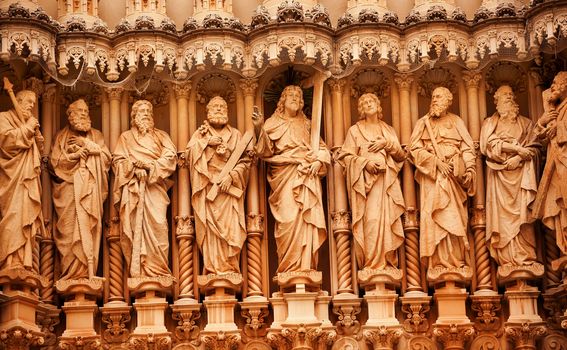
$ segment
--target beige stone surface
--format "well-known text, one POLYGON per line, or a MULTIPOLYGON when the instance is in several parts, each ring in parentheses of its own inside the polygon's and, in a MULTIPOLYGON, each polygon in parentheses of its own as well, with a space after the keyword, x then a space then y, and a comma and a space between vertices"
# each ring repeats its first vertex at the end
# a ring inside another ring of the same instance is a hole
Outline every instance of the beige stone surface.
POLYGON ((397 249, 403 244, 404 236, 401 217, 404 211, 404 201, 401 190, 398 174, 405 158, 405 153, 400 145, 394 129, 382 120, 382 110, 378 97, 373 94, 363 94, 358 101, 359 121, 348 130, 346 138, 339 154, 339 159, 345 168, 347 186, 352 214, 353 235, 358 264, 360 269, 384 269, 388 267, 397 267, 398 263, 397 254, 397 249))
POLYGON ((228 109, 226 101, 221 97, 216 96, 207 105, 207 120, 193 135, 187 146, 187 159, 191 177, 192 196, 191 201, 194 211, 197 242, 202 253, 204 262, 203 273, 223 274, 240 272, 239 259, 241 249, 246 239, 246 227, 244 205, 244 200, 248 178, 248 171, 250 164, 250 159, 246 152, 246 147, 237 152, 242 139, 241 133, 236 129, 228 125, 228 109), (208 199, 213 191, 218 192, 213 200, 208 199), (237 157, 235 165, 230 162, 232 157, 237 157), (224 174, 219 183, 214 182, 218 177, 224 174))
POLYGON ((71 104, 67 110, 69 125, 56 134, 52 149, 50 161, 54 174, 52 187, 54 208, 57 214, 56 232, 54 238, 61 257, 61 279, 91 278, 95 276, 99 258, 103 221, 103 204, 108 194, 108 173, 111 161, 111 154, 104 142, 103 136, 101 132, 91 127, 91 122, 88 107, 84 100, 80 99, 71 104))
POLYGON ((319 177, 326 174, 327 167, 330 163, 330 154, 322 140, 317 154, 312 151, 310 144, 311 135, 310 122, 302 111, 304 103, 302 91, 298 86, 288 86, 283 90, 275 113, 262 125, 263 120, 259 118, 255 119, 255 126, 258 131, 258 141, 256 145, 257 155, 269 164, 268 179, 271 189, 269 200, 270 207, 276 222, 274 234, 276 240, 278 257, 278 272, 284 272, 317 269, 317 252, 326 238, 325 214, 323 208, 321 183, 319 177))
POLYGON ((420 185, 421 214, 420 221, 420 257, 429 257, 429 268, 439 266, 450 268, 464 266, 469 249, 469 242, 467 236, 467 228, 468 216, 466 203, 468 195, 473 195, 475 190, 475 156, 473 142, 464 123, 457 115, 447 112, 452 100, 452 95, 447 88, 436 88, 433 92, 429 113, 417 121, 411 137, 409 151, 416 168, 416 179, 420 185))
POLYGON ((176 150, 169 136, 164 132, 153 127, 153 109, 150 101, 138 100, 132 107, 131 129, 121 134, 113 154, 113 171, 116 177, 113 188, 115 201, 114 205, 118 208, 120 216, 121 242, 130 277, 153 277, 170 275, 168 252, 169 248, 167 213, 167 209, 170 202, 167 192, 172 183, 170 177, 176 169, 176 150))

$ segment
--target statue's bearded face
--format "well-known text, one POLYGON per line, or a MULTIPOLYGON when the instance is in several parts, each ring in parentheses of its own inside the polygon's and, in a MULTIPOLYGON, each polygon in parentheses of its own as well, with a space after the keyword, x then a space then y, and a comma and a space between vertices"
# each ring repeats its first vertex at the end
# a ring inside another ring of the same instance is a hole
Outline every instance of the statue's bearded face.
POLYGON ((563 98, 566 94, 567 92, 567 83, 565 78, 558 75, 559 76, 556 76, 550 88, 551 94, 550 98, 553 100, 559 100, 563 98))
POLYGON ((292 90, 287 91, 285 99, 285 103, 284 105, 285 109, 293 113, 297 113, 299 111, 301 103, 302 95, 302 91, 298 89, 294 89, 292 90))
POLYGON ((36 102, 36 99, 34 95, 30 94, 26 94, 23 98, 19 99, 19 104, 23 112, 28 115, 31 115, 36 102))
POLYGON ((514 117, 518 115, 519 111, 519 106, 515 101, 515 97, 513 92, 511 88, 505 87, 497 90, 496 104, 496 108, 500 116, 505 118, 508 117, 514 117))
POLYGON ((225 101, 221 99, 213 99, 207 106, 207 119, 210 125, 214 127, 222 127, 228 123, 228 109, 227 105, 225 101))
POLYGON ((152 110, 150 106, 146 104, 141 104, 137 109, 134 119, 136 126, 141 134, 144 135, 150 130, 154 129, 154 122, 152 112, 152 110))
POLYGON ((84 103, 79 103, 74 104, 69 107, 69 118, 68 118, 71 128, 77 131, 84 132, 88 132, 91 128, 91 120, 89 114, 88 106, 84 103))
POLYGON ((447 95, 441 90, 437 89, 433 91, 429 115, 433 117, 438 117, 442 114, 447 111, 450 106, 450 101, 447 95))

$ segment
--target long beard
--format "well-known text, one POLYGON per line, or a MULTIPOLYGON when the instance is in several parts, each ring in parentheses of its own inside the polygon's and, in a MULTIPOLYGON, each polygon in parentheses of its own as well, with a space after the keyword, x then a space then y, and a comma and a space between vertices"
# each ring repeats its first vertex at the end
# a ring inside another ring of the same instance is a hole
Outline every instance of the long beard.
POLYGON ((438 117, 444 112, 447 110, 447 107, 443 105, 437 104, 433 104, 433 102, 430 106, 429 116, 438 117))
POLYGON ((77 131, 82 132, 86 132, 90 130, 91 128, 91 120, 88 118, 76 117, 78 118, 71 118, 69 121, 72 128, 77 131))
POLYGON ((518 104, 512 101, 508 101, 500 103, 496 106, 497 111, 501 117, 505 118, 512 117, 516 117, 519 113, 519 108, 518 104))
POLYGON ((145 120, 137 121, 136 124, 139 131, 142 135, 145 135, 146 133, 154 128, 154 124, 153 120, 149 119, 151 120, 145 120))
POLYGON ((216 113, 214 114, 209 114, 207 118, 208 121, 211 126, 216 127, 221 127, 227 124, 228 122, 228 117, 221 113, 216 113))

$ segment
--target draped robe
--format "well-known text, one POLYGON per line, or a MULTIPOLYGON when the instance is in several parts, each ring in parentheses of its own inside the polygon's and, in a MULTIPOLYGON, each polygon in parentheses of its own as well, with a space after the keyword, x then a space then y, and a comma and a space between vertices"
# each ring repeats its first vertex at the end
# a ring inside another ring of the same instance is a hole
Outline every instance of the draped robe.
POLYGON ((270 208, 276 222, 275 227, 275 235, 279 264, 277 272, 304 271, 316 269, 317 265, 317 252, 326 238, 325 215, 322 200, 322 191, 320 177, 324 175, 330 162, 330 154, 325 145, 322 141, 316 158, 323 163, 318 176, 309 176, 308 172, 310 164, 305 159, 307 153, 312 150, 310 143, 310 122, 303 114, 289 119, 276 113, 267 120, 258 138, 256 149, 258 156, 269 163, 268 179, 271 189, 269 200, 270 208))
POLYGON ((134 128, 122 133, 114 150, 113 169, 116 177, 113 190, 114 196, 114 204, 118 209, 120 214, 121 236, 121 244, 131 277, 155 277, 171 274, 168 265, 168 251, 169 247, 167 209, 170 202, 167 191, 173 183, 169 178, 176 169, 176 150, 169 136, 163 131, 157 129, 149 130, 144 136, 134 128), (148 175, 143 185, 135 175, 133 164, 139 160, 150 164, 148 175), (144 196, 139 196, 143 187, 144 196))
POLYGON ((473 184, 468 188, 464 188, 453 174, 445 177, 437 168, 436 161, 437 157, 446 163, 452 162, 456 168, 461 161, 465 169, 475 171, 475 156, 473 142, 462 120, 456 115, 448 113, 443 117, 431 119, 428 115, 418 120, 411 136, 409 151, 417 170, 416 179, 420 186, 420 257, 429 257, 429 267, 443 266, 447 268, 464 266, 469 248, 469 242, 467 236, 468 219, 467 206, 467 195, 472 196, 475 190, 475 179, 473 175, 473 184), (431 139, 425 123, 426 118, 430 119, 432 129, 441 154, 436 155, 431 139))
POLYGON ((210 273, 218 274, 234 272, 240 273, 239 255, 246 238, 246 228, 244 202, 248 171, 250 160, 245 154, 230 173, 233 186, 242 190, 243 194, 238 198, 220 191, 214 200, 210 201, 206 198, 213 185, 213 180, 222 170, 242 137, 238 130, 226 125, 219 134, 223 141, 221 145, 217 146, 207 145, 213 135, 209 132, 203 135, 200 130, 196 131, 187 145, 187 157, 191 176, 192 198, 192 204, 194 211, 197 241, 202 253, 205 274, 210 273))
POLYGON ((22 267, 31 268, 33 260, 32 251, 36 234, 44 235, 44 226, 41 203, 41 155, 34 136, 35 130, 26 123, 21 121, 13 109, 6 112, 0 113, 0 269, 22 267))
POLYGON ((67 126, 57 134, 52 149, 50 160, 54 172, 53 185, 53 201, 57 216, 56 230, 54 232, 54 239, 61 257, 61 279, 69 279, 88 278, 88 260, 92 259, 95 272, 97 267, 102 231, 103 205, 108 193, 108 175, 111 159, 110 153, 104 142, 103 134, 99 131, 92 129, 86 133, 85 138, 98 145, 100 154, 91 154, 84 160, 77 159, 73 160, 69 158, 72 152, 68 152, 68 141, 73 136, 79 137, 79 133, 71 129, 67 126))
POLYGON ((357 260, 359 268, 378 269, 384 269, 388 267, 397 267, 397 249, 403 244, 404 236, 402 221, 402 216, 405 206, 398 177, 405 155, 400 145, 394 130, 382 120, 378 121, 380 135, 373 135, 360 121, 350 128, 339 154, 340 163, 345 167, 348 193, 351 205, 353 234, 357 260), (377 152, 372 152, 367 149, 376 138, 386 139, 392 146, 392 155, 384 149, 377 152), (377 174, 370 173, 364 168, 370 160, 384 165, 384 171, 377 174))
POLYGON ((536 168, 535 157, 521 162, 518 168, 510 170, 503 163, 517 154, 503 151, 503 142, 524 147, 529 149, 537 155, 539 145, 534 141, 533 124, 529 119, 518 115, 515 127, 508 126, 499 128, 500 117, 497 113, 483 122, 480 139, 481 152, 487 157, 486 192, 486 236, 492 256, 501 265, 512 265, 517 266, 536 261, 534 221, 529 209, 537 193, 536 168))
MULTIPOLYGON (((565 99, 557 107, 558 116, 556 120, 557 131, 555 137, 550 140, 547 147, 547 159, 538 189, 536 199, 533 206, 533 215, 541 220, 547 228, 555 232, 557 244, 563 254, 567 254, 567 147, 567 99, 565 99)), ((541 134, 544 130, 538 126, 536 133, 541 134)))

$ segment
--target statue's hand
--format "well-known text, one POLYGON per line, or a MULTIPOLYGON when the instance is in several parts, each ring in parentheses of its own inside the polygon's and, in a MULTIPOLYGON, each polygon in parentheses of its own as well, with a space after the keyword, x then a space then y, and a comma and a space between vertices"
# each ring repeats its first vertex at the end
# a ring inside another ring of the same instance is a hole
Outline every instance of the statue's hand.
POLYGON ((69 157, 70 160, 76 161, 80 159, 85 159, 88 157, 89 153, 88 149, 84 147, 82 148, 80 148, 76 151, 70 154, 69 157))
POLYGON ((369 149, 370 152, 377 152, 381 150, 386 146, 387 142, 385 139, 378 139, 374 141, 373 141, 370 146, 369 149))
POLYGON ((463 182, 462 183, 464 188, 470 188, 471 184, 472 186, 473 176, 474 176, 472 171, 467 170, 464 176, 463 182))
POLYGON ((309 151, 305 156, 305 160, 306 159, 308 163, 312 163, 317 160, 317 156, 315 155, 313 151, 309 151))
POLYGON ((217 146, 221 144, 223 140, 222 139, 221 137, 217 136, 213 136, 209 139, 208 144, 208 145, 213 146, 217 146))
POLYGON ((134 173, 136 177, 139 181, 145 181, 147 177, 147 171, 143 169, 139 168, 136 168, 134 171, 134 173))
POLYGON ((228 192, 232 184, 232 177, 229 175, 228 175, 219 183, 219 187, 221 191, 221 192, 226 193, 228 192))
POLYGON ((550 122, 553 120, 556 120, 558 116, 558 112, 555 110, 549 110, 551 111, 544 112, 544 114, 540 117, 538 122, 543 126, 545 126, 550 122))
POLYGON ((316 160, 309 166, 309 170, 308 173, 310 177, 313 177, 317 175, 322 165, 322 164, 320 161, 316 160))
POLYGON ((136 168, 143 170, 146 172, 150 170, 151 168, 150 164, 140 160, 137 160, 133 163, 136 168))
POLYGON ((528 160, 532 158, 534 153, 527 148, 526 148, 519 146, 518 146, 516 150, 518 155, 524 160, 528 160))
POLYGON ((26 122, 27 125, 31 128, 35 129, 39 128, 40 125, 38 119, 32 116, 29 116, 26 122))
POLYGON ((372 160, 369 160, 365 166, 365 170, 372 174, 377 174, 381 172, 384 172, 385 170, 383 166, 377 162, 372 160))
POLYGON ((505 165, 507 170, 513 170, 518 168, 522 161, 522 158, 518 155, 515 156, 510 158, 505 161, 504 165, 505 165))
POLYGON ((452 165, 446 163, 439 159, 436 159, 436 165, 438 170, 445 176, 449 176, 453 173, 453 169, 452 165))
POLYGON ((264 124, 264 118, 262 114, 257 106, 254 106, 252 116, 252 121, 256 135, 258 135, 264 124))
POLYGON ((545 135, 549 140, 553 139, 556 135, 557 131, 557 125, 555 120, 552 120, 547 126, 545 131, 545 135))
POLYGON ((70 145, 74 145, 80 147, 84 147, 86 143, 85 144, 85 139, 82 137, 75 136, 71 136, 68 141, 68 142, 70 145))

